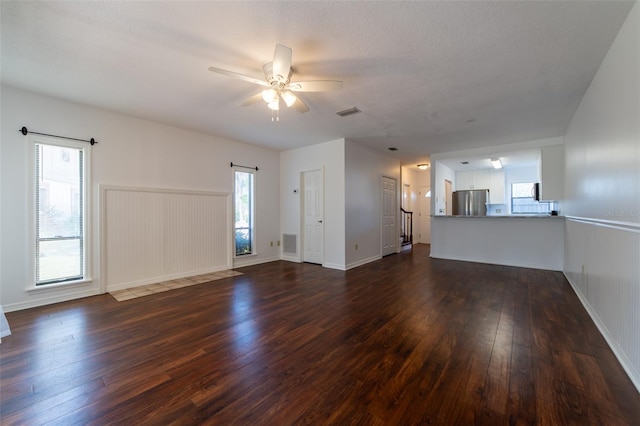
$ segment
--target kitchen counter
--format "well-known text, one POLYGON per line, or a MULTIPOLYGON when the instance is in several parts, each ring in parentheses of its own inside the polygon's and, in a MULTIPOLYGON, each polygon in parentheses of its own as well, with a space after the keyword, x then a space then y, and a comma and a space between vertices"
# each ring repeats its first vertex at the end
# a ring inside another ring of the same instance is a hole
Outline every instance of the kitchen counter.
POLYGON ((436 258, 496 264, 559 271, 564 268, 564 233, 565 221, 563 216, 539 215, 470 216, 440 216, 436 215, 431 217, 431 257, 436 258))

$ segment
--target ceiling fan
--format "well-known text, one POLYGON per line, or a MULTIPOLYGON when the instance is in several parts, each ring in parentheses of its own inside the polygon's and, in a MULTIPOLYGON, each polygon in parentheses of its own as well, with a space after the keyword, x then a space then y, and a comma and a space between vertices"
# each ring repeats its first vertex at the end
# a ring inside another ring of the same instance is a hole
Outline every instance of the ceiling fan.
POLYGON ((279 121, 278 113, 281 100, 288 107, 292 107, 301 113, 309 112, 309 107, 293 92, 322 92, 342 89, 342 81, 324 80, 303 81, 291 82, 292 70, 291 66, 292 52, 291 48, 278 44, 276 44, 273 60, 262 67, 266 78, 263 80, 216 67, 209 67, 209 71, 231 77, 265 87, 267 88, 243 102, 241 106, 248 106, 263 99, 272 111, 272 121, 279 121))

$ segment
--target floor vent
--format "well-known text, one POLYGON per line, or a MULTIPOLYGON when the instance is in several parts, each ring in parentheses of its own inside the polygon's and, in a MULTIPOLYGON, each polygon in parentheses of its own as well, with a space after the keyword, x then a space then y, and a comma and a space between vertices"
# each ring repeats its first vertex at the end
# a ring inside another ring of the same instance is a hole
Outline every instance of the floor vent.
POLYGON ((292 254, 297 254, 297 235, 295 234, 283 234, 283 253, 292 254))

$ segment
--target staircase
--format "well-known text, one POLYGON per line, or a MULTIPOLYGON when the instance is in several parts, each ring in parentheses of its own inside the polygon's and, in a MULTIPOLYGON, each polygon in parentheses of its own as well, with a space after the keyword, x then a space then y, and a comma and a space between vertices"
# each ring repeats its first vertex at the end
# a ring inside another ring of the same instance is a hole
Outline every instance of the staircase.
POLYGON ((412 220, 413 212, 404 210, 405 209, 401 208, 401 246, 403 247, 407 246, 411 246, 413 241, 412 227, 412 220))

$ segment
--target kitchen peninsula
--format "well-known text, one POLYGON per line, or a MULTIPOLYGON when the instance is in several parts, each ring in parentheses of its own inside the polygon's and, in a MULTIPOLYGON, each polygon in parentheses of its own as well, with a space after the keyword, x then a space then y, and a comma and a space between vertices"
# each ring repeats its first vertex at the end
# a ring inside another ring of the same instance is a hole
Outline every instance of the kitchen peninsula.
POLYGON ((487 263, 558 271, 562 270, 564 259, 564 216, 539 215, 469 216, 451 216, 437 215, 432 217, 431 257, 436 258, 487 263))
POLYGON ((550 215, 562 210, 562 201, 564 197, 564 149, 561 137, 457 152, 437 154, 432 155, 433 168, 431 177, 433 189, 431 227, 431 257, 559 271, 563 270, 564 260, 565 223, 564 216, 550 215), (462 193, 473 194, 472 198, 465 196, 462 202, 463 209, 459 208, 462 193))

